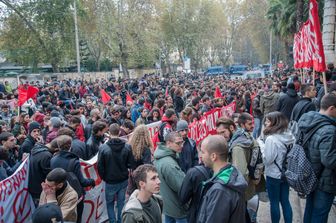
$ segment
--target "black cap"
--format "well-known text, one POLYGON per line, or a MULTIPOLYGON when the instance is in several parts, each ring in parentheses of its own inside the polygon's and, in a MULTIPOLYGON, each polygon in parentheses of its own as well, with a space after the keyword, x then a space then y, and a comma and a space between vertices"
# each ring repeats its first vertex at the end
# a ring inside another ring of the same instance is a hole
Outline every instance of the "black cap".
POLYGON ((55 204, 51 203, 47 204, 45 204, 38 207, 34 212, 32 216, 32 223, 50 223, 59 222, 63 223, 63 218, 61 210, 59 206, 55 204))

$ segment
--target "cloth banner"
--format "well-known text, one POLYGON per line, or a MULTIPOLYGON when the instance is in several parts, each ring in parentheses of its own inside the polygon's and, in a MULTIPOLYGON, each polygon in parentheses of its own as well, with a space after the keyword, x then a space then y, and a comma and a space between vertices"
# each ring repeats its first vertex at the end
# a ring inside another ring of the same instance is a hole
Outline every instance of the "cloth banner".
POLYGON ((25 223, 31 221, 31 216, 34 210, 34 204, 32 199, 28 191, 29 162, 29 158, 26 158, 13 175, 0 182, 0 223, 25 223))
POLYGON ((236 109, 236 102, 234 102, 225 107, 213 109, 205 114, 199 121, 192 122, 189 126, 189 130, 188 137, 189 137, 196 141, 196 144, 198 144, 205 138, 209 135, 217 134, 216 133, 216 122, 220 117, 224 117, 228 118, 232 116, 236 109))
POLYGON ((313 67, 316 71, 320 72, 324 72, 326 69, 325 57, 324 52, 322 40, 322 36, 320 28, 320 23, 318 15, 318 5, 316 0, 310 0, 309 9, 309 17, 308 21, 304 23, 298 33, 295 34, 294 37, 293 51, 294 65, 295 68, 309 68, 313 67))
MULTIPOLYGON (((14 174, 8 178, 0 182, 0 223, 5 223, 9 222, 18 223, 22 223, 31 222, 31 218, 34 208, 33 200, 28 192, 29 158, 27 158, 20 166, 14 174)), ((108 219, 105 196, 105 184, 100 177, 98 173, 97 164, 98 154, 90 160, 86 161, 81 160, 80 163, 82 172, 85 178, 90 178, 95 180, 96 186, 93 188, 86 188, 86 193, 84 201, 84 209, 82 217, 82 223, 100 223, 105 221, 108 219)), ((213 109, 205 114, 200 120, 194 122, 189 125, 189 136, 197 142, 197 144, 210 134, 216 134, 216 126, 215 124, 218 118, 223 117, 231 117, 236 108, 236 103, 234 102, 229 105, 219 108, 213 109)), ((152 138, 158 130, 161 123, 161 121, 147 125, 152 138)))

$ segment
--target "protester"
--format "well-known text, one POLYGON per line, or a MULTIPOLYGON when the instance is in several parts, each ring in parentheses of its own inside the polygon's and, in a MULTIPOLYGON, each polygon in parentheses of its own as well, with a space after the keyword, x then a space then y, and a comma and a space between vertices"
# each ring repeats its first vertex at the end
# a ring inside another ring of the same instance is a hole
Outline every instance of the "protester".
POLYGON ((47 146, 41 143, 36 143, 34 147, 32 148, 30 156, 29 171, 28 190, 34 201, 36 207, 39 203, 39 200, 42 189, 41 183, 44 182, 48 174, 51 170, 50 163, 50 161, 52 157, 51 148, 51 144, 47 145, 47 146))
POLYGON ((166 143, 159 143, 157 148, 154 154, 154 164, 158 171, 161 182, 161 186, 160 193, 162 197, 163 201, 163 212, 165 219, 166 223, 174 222, 181 223, 187 223, 187 208, 179 203, 178 192, 180 190, 185 174, 178 165, 177 154, 181 152, 183 143, 184 142, 180 134, 175 132, 171 132, 166 135, 166 143))
POLYGON ((86 143, 86 150, 87 154, 86 156, 86 160, 88 160, 95 156, 98 153, 100 145, 103 143, 104 138, 104 134, 108 131, 108 127, 106 123, 102 121, 97 121, 93 123, 92 128, 92 133, 90 137, 86 143))
POLYGON ((235 223, 233 222, 241 223, 245 223, 245 214, 246 208, 244 195, 247 184, 241 173, 233 166, 227 162, 229 152, 224 136, 215 135, 209 136, 203 140, 201 147, 201 156, 205 166, 210 168, 214 171, 214 176, 204 184, 204 187, 202 191, 202 200, 197 220, 198 223, 208 222, 235 223))
POLYGON ((286 157, 287 152, 293 144, 295 140, 294 136, 288 131, 288 120, 286 116, 282 113, 278 112, 271 112, 265 116, 264 124, 265 124, 264 134, 266 138, 265 143, 265 148, 263 156, 264 160, 265 167, 266 183, 268 195, 270 200, 271 216, 272 223, 278 223, 280 220, 280 210, 279 203, 281 203, 285 223, 289 223, 292 222, 293 215, 291 205, 289 201, 289 186, 286 180, 282 177, 283 168, 286 168, 283 164, 286 157))
POLYGON ((264 91, 261 90, 260 89, 252 102, 252 109, 253 113, 254 123, 253 137, 256 139, 260 136, 261 132, 262 123, 261 125, 261 123, 263 119, 263 114, 260 107, 261 98, 264 94, 264 91))
POLYGON ((182 150, 179 154, 179 163, 181 168, 185 173, 191 168, 199 164, 198 155, 198 154, 196 146, 196 142, 192 139, 188 137, 188 124, 185 120, 181 120, 177 122, 176 131, 180 134, 184 141, 183 145, 182 146, 182 150))
POLYGON ((301 87, 301 93, 303 97, 297 102, 293 109, 291 116, 290 121, 293 121, 298 122, 302 115, 310 111, 316 111, 316 107, 313 101, 312 101, 316 96, 316 89, 314 86, 310 85, 305 85, 301 87))
POLYGON ((105 190, 106 206, 107 206, 109 221, 111 222, 121 222, 121 215, 125 200, 125 196, 128 183, 128 169, 134 169, 134 159, 131 146, 124 141, 123 139, 119 138, 120 129, 119 125, 115 123, 111 125, 109 131, 111 135, 110 139, 107 143, 102 145, 99 149, 98 159, 97 164, 98 172, 100 176, 106 183, 105 190), (115 195, 117 199, 117 217, 114 211, 114 207, 115 195))
MULTIPOLYGON (((84 187, 94 187, 96 182, 92 179, 87 179, 83 176, 79 160, 79 157, 75 154, 71 152, 72 138, 66 135, 61 135, 56 138, 57 147, 61 150, 50 160, 50 167, 53 169, 58 168, 62 168, 68 172, 73 173, 77 179, 76 179, 80 184, 81 188, 76 188, 73 186, 79 196, 85 194, 84 187)), ((78 216, 82 216, 84 205, 84 197, 79 197, 79 202, 77 205, 77 210, 78 216)), ((77 222, 80 223, 80 221, 77 222)))
POLYGON ((265 92, 265 94, 261 97, 260 104, 260 109, 261 111, 264 116, 267 114, 271 112, 276 111, 279 98, 278 90, 279 90, 276 84, 273 84, 271 90, 267 89, 265 92))
POLYGON ((46 177, 46 181, 42 183, 42 193, 41 193, 39 206, 52 203, 57 205, 60 207, 64 221, 72 222, 76 222, 78 218, 76 209, 78 198, 76 191, 71 187, 67 181, 67 174, 65 170, 61 168, 56 168, 51 171, 46 177))
POLYGON ((317 222, 324 223, 328 222, 328 217, 336 192, 336 186, 332 183, 336 181, 335 170, 336 172, 336 155, 335 151, 336 133, 336 96, 333 94, 328 94, 323 96, 321 102, 320 110, 318 113, 313 111, 303 114, 298 124, 299 130, 303 132, 303 137, 315 128, 317 128, 317 130, 309 140, 308 143, 308 158, 311 162, 315 173, 318 179, 318 185, 316 189, 307 196, 304 217, 304 223, 308 223, 317 222))
POLYGON ((280 97, 279 100, 277 104, 277 108, 276 110, 283 113, 287 118, 289 121, 294 107, 295 105, 299 100, 299 96, 298 96, 293 83, 291 83, 287 85, 287 90, 286 94, 280 97))
POLYGON ((34 212, 32 216, 32 223, 49 223, 60 222, 62 223, 63 222, 63 218, 61 210, 59 206, 55 204, 51 203, 47 204, 45 204, 38 207, 34 212))
POLYGON ((7 164, 11 167, 14 167, 17 163, 18 157, 18 153, 17 144, 16 146, 17 141, 13 134, 9 132, 2 132, 0 135, 0 143, 3 147, 3 149, 7 152, 7 156, 6 163, 7 164))
POLYGON ((58 131, 57 136, 66 135, 72 138, 71 148, 71 152, 78 156, 80 158, 84 160, 88 157, 85 156, 87 155, 86 144, 77 138, 77 137, 74 132, 74 131, 69 128, 65 127, 58 129, 58 131))
POLYGON ((36 142, 42 142, 43 140, 41 134, 41 128, 39 123, 35 122, 31 122, 28 127, 29 129, 27 138, 25 140, 21 146, 20 149, 19 157, 21 157, 23 153, 30 153, 36 142))
POLYGON ((135 190, 131 195, 128 201, 125 205, 122 214, 122 223, 158 223, 162 222, 162 209, 163 203, 162 199, 158 194, 160 190, 160 181, 159 176, 156 169, 153 165, 147 164, 138 166, 133 173, 133 178, 137 186, 138 190, 135 190))

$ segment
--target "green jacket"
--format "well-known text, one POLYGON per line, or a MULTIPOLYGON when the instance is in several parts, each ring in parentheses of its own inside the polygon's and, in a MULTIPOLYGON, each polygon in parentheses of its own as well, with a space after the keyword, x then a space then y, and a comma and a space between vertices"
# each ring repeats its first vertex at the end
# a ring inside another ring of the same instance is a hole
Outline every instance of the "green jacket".
POLYGON ((183 218, 187 217, 187 207, 181 205, 178 197, 178 193, 182 185, 185 174, 181 169, 178 164, 178 159, 176 153, 170 149, 166 147, 163 143, 159 143, 157 148, 154 154, 154 164, 157 169, 160 179, 161 183, 160 188, 160 193, 162 197, 163 201, 163 213, 171 217, 176 218, 183 218))

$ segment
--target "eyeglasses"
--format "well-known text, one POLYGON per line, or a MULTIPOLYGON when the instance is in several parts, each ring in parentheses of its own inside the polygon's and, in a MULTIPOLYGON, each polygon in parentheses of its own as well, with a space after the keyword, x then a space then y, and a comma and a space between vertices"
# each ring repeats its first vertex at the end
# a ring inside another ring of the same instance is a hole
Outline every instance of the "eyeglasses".
POLYGON ((180 142, 175 142, 176 145, 181 146, 184 144, 184 141, 178 141, 180 142))

